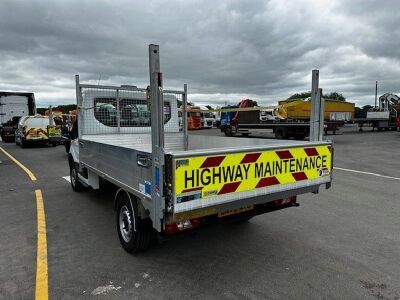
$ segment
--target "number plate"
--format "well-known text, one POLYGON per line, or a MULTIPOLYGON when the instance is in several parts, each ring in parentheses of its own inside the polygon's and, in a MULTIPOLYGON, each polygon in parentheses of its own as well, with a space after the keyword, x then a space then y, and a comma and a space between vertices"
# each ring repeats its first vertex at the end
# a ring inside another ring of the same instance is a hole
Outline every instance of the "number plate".
POLYGON ((228 216, 233 215, 247 211, 253 210, 254 209, 254 205, 248 205, 250 206, 242 207, 238 208, 222 212, 218 213, 218 217, 221 218, 228 216))

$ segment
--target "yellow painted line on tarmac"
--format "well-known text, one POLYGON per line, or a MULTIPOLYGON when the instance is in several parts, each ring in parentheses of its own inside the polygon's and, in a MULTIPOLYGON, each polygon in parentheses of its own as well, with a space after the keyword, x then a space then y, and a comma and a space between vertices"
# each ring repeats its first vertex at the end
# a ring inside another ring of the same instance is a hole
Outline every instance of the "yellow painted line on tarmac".
POLYGON ((0 146, 0 150, 7 156, 15 163, 24 171, 25 171, 32 181, 36 181, 36 178, 34 174, 26 167, 10 154, 5 150, 1 147, 0 146))
POLYGON ((48 300, 48 275, 47 252, 47 248, 46 227, 44 207, 42 193, 40 189, 35 190, 37 206, 37 258, 36 281, 35 300, 48 300))

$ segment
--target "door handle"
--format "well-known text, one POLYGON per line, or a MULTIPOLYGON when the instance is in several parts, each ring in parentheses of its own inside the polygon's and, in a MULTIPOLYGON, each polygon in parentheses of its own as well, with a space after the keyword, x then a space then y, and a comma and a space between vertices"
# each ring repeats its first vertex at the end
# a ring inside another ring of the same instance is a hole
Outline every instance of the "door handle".
POLYGON ((137 164, 142 167, 148 168, 151 167, 152 163, 151 157, 147 155, 141 154, 137 154, 137 164))

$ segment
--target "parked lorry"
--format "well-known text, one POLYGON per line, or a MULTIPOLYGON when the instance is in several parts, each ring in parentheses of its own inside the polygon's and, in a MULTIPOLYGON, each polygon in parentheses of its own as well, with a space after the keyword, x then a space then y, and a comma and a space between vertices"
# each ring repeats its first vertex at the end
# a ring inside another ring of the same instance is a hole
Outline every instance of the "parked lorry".
POLYGON ((369 125, 373 131, 376 129, 379 131, 386 130, 396 130, 398 126, 397 125, 397 117, 399 116, 400 106, 400 98, 396 95, 390 93, 386 93, 379 97, 378 103, 378 107, 373 107, 368 110, 365 118, 358 118, 354 120, 359 126, 359 130, 362 131, 364 126, 369 125))
MULTIPOLYGON (((228 136, 233 136, 238 133, 247 136, 256 130, 272 129, 277 139, 287 139, 292 137, 301 140, 309 135, 311 111, 311 100, 286 100, 280 101, 278 107, 269 109, 263 108, 257 108, 256 102, 248 99, 240 101, 239 108, 234 114, 227 114, 231 119, 219 128, 228 136)), ((354 103, 325 99, 324 122, 324 132, 333 131, 333 134, 348 121, 352 120, 354 115, 354 103)))
POLYGON ((35 98, 33 93, 17 92, 0 92, 0 127, 1 139, 5 142, 14 142, 15 136, 15 132, 19 119, 24 116, 33 115, 36 113, 35 98))
POLYGON ((331 187, 333 166, 332 143, 328 141, 286 141, 255 139, 241 140, 228 137, 218 137, 195 135, 187 136, 187 94, 186 84, 183 91, 164 90, 162 84, 162 74, 160 70, 158 45, 149 45, 150 89, 92 85, 80 83, 76 75, 76 87, 78 110, 77 138, 72 141, 69 157, 71 185, 74 191, 80 191, 88 187, 99 189, 101 180, 105 180, 117 186, 114 201, 116 228, 122 247, 129 253, 148 249, 151 237, 155 233, 162 237, 167 237, 180 233, 192 231, 214 223, 237 220, 243 221, 257 215, 298 205, 296 195, 319 191, 321 186, 331 187), (121 102, 143 100, 149 101, 151 124, 122 126, 120 122, 121 102), (110 124, 103 121, 95 112, 96 98, 103 94, 114 99, 116 103, 116 124, 110 124), (178 98, 183 100, 182 113, 183 131, 179 129, 177 102, 178 98), (168 117, 163 108, 168 103, 171 113, 168 117))

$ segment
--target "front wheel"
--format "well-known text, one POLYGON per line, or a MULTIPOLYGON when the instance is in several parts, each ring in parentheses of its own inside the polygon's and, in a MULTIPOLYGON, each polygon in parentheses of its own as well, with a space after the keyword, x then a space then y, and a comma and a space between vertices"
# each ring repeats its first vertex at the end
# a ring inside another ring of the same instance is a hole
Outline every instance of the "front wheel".
POLYGON ((71 163, 70 166, 70 180, 72 189, 76 192, 80 192, 84 190, 85 190, 85 186, 79 181, 78 174, 78 167, 76 163, 71 163))
POLYGON ((138 212, 137 201, 134 197, 130 197, 127 193, 122 193, 119 197, 116 212, 116 222, 119 239, 122 246, 128 253, 135 253, 149 249, 151 239, 152 229, 150 218, 143 219, 139 217, 138 212))

